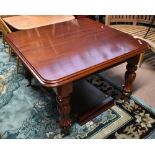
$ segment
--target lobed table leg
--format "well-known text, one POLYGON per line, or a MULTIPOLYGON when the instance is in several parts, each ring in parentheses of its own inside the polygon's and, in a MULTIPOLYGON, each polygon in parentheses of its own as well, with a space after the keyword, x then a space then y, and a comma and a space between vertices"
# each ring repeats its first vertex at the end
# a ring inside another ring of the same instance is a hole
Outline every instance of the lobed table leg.
POLYGON ((136 56, 128 60, 127 59, 127 63, 128 63, 126 67, 127 69, 126 73, 125 74, 125 85, 123 87, 123 95, 124 99, 129 98, 132 92, 132 84, 136 77, 136 73, 135 72, 137 69, 137 65, 139 61, 139 57, 141 55, 139 55, 137 56, 136 56))
POLYGON ((70 132, 69 131, 71 125, 71 121, 72 123, 70 116, 71 109, 70 102, 70 98, 72 91, 72 83, 68 83, 70 84, 61 85, 63 86, 58 86, 56 92, 57 95, 58 109, 60 117, 58 118, 60 119, 59 122, 62 134, 66 135, 70 132))

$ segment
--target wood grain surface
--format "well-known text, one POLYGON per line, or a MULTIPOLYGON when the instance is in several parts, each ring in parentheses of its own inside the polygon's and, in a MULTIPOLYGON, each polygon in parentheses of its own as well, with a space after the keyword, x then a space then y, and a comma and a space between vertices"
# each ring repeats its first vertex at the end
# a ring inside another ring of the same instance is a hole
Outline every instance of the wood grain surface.
POLYGON ((148 45, 144 41, 136 39, 129 35, 104 25, 98 23, 90 19, 82 18, 80 19, 75 19, 70 21, 37 28, 23 31, 15 32, 7 35, 6 39, 9 44, 27 67, 31 72, 44 86, 51 87, 62 85, 66 83, 74 81, 84 77, 93 73, 107 68, 122 62, 143 52, 148 49, 148 45))

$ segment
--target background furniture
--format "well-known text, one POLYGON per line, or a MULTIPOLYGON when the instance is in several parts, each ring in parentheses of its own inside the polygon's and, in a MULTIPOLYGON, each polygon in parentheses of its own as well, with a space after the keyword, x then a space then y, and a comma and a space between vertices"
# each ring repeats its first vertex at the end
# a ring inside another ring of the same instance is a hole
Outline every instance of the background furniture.
POLYGON ((105 24, 105 15, 93 15, 90 17, 94 20, 96 20, 100 22, 105 24))
MULTIPOLYGON (((2 26, 0 22, 0 31, 2 35, 3 43, 5 47, 5 44, 3 32, 3 24, 2 26)), ((10 17, 14 15, 0 15, 0 17, 1 19, 6 17, 10 17)))
POLYGON ((7 34, 12 32, 10 28, 9 28, 1 17, 0 18, 0 28, 2 32, 3 39, 3 43, 5 47, 5 37, 7 34))
MULTIPOLYGON (((0 19, 0 26, 2 33, 3 41, 4 47, 5 45, 5 41, 6 43, 5 39, 7 34, 12 33, 12 31, 4 21, 1 16, 0 19)), ((11 47, 9 46, 8 45, 9 57, 9 62, 11 60, 11 56, 13 51, 11 47)), ((17 55, 16 71, 18 74, 19 66, 19 59, 17 55)))
MULTIPOLYGON (((107 14, 105 21, 105 24, 108 25, 109 25, 114 28, 123 32, 133 35, 133 36, 141 39, 147 42, 150 46, 152 51, 155 52, 155 33, 154 28, 151 28, 151 29, 147 35, 146 39, 145 37, 144 39, 146 32, 147 34, 148 28, 148 27, 153 19, 153 15, 112 15, 108 16, 107 14)), ((141 65, 144 57, 144 53, 142 53, 140 58, 139 65, 140 67, 141 65)), ((155 21, 153 24, 152 22, 152 27, 155 26, 155 21)))
POLYGON ((21 16, 15 16, 3 18, 3 19, 6 23, 12 27, 17 30, 25 30, 34 28, 44 26, 53 24, 67 21, 74 19, 74 16, 70 15, 23 15, 21 16))
POLYGON ((144 37, 145 39, 147 36, 147 35, 149 32, 155 21, 155 15, 154 15, 148 29, 147 32, 144 37))
POLYGON ((76 19, 81 18, 90 18, 94 20, 96 20, 102 23, 104 23, 105 19, 105 15, 74 15, 76 19))
POLYGON ((91 15, 74 15, 74 16, 76 19, 81 18, 91 18, 91 15))

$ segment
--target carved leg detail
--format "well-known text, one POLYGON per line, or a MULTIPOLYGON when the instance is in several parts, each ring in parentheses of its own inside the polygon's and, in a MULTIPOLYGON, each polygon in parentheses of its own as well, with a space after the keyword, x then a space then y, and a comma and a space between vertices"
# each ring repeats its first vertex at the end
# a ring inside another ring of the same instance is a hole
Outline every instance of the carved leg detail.
POLYGON ((65 135, 67 135, 69 133, 69 129, 71 125, 72 122, 70 116, 71 107, 70 106, 70 98, 72 91, 72 83, 68 84, 66 84, 62 86, 57 87, 57 95, 58 109, 60 117, 58 118, 60 119, 59 122, 61 130, 61 132, 65 135))
POLYGON ((28 83, 27 87, 31 86, 32 78, 33 76, 32 75, 26 67, 25 68, 25 77, 28 81, 28 83))
POLYGON ((132 84, 136 77, 136 73, 135 72, 137 69, 137 65, 139 60, 139 56, 136 56, 132 58, 127 61, 127 64, 128 62, 126 69, 127 67, 127 70, 125 74, 125 85, 123 87, 123 97, 128 98, 129 98, 132 92, 132 84))

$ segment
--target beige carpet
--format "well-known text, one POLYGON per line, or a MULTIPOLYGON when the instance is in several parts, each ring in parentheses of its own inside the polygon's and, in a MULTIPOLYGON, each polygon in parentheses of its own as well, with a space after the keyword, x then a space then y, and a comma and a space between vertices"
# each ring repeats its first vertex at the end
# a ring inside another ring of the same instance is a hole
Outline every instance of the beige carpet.
MULTIPOLYGON (((140 69, 139 67, 137 71, 136 70, 137 75, 136 79, 133 84, 133 94, 144 101, 145 102, 151 106, 155 108, 155 53, 151 52, 149 52, 145 54, 145 58, 143 63, 140 69)), ((103 72, 104 76, 105 76, 116 83, 117 83, 121 86, 124 82, 124 74, 126 70, 126 63, 125 63, 110 69, 103 72)))

